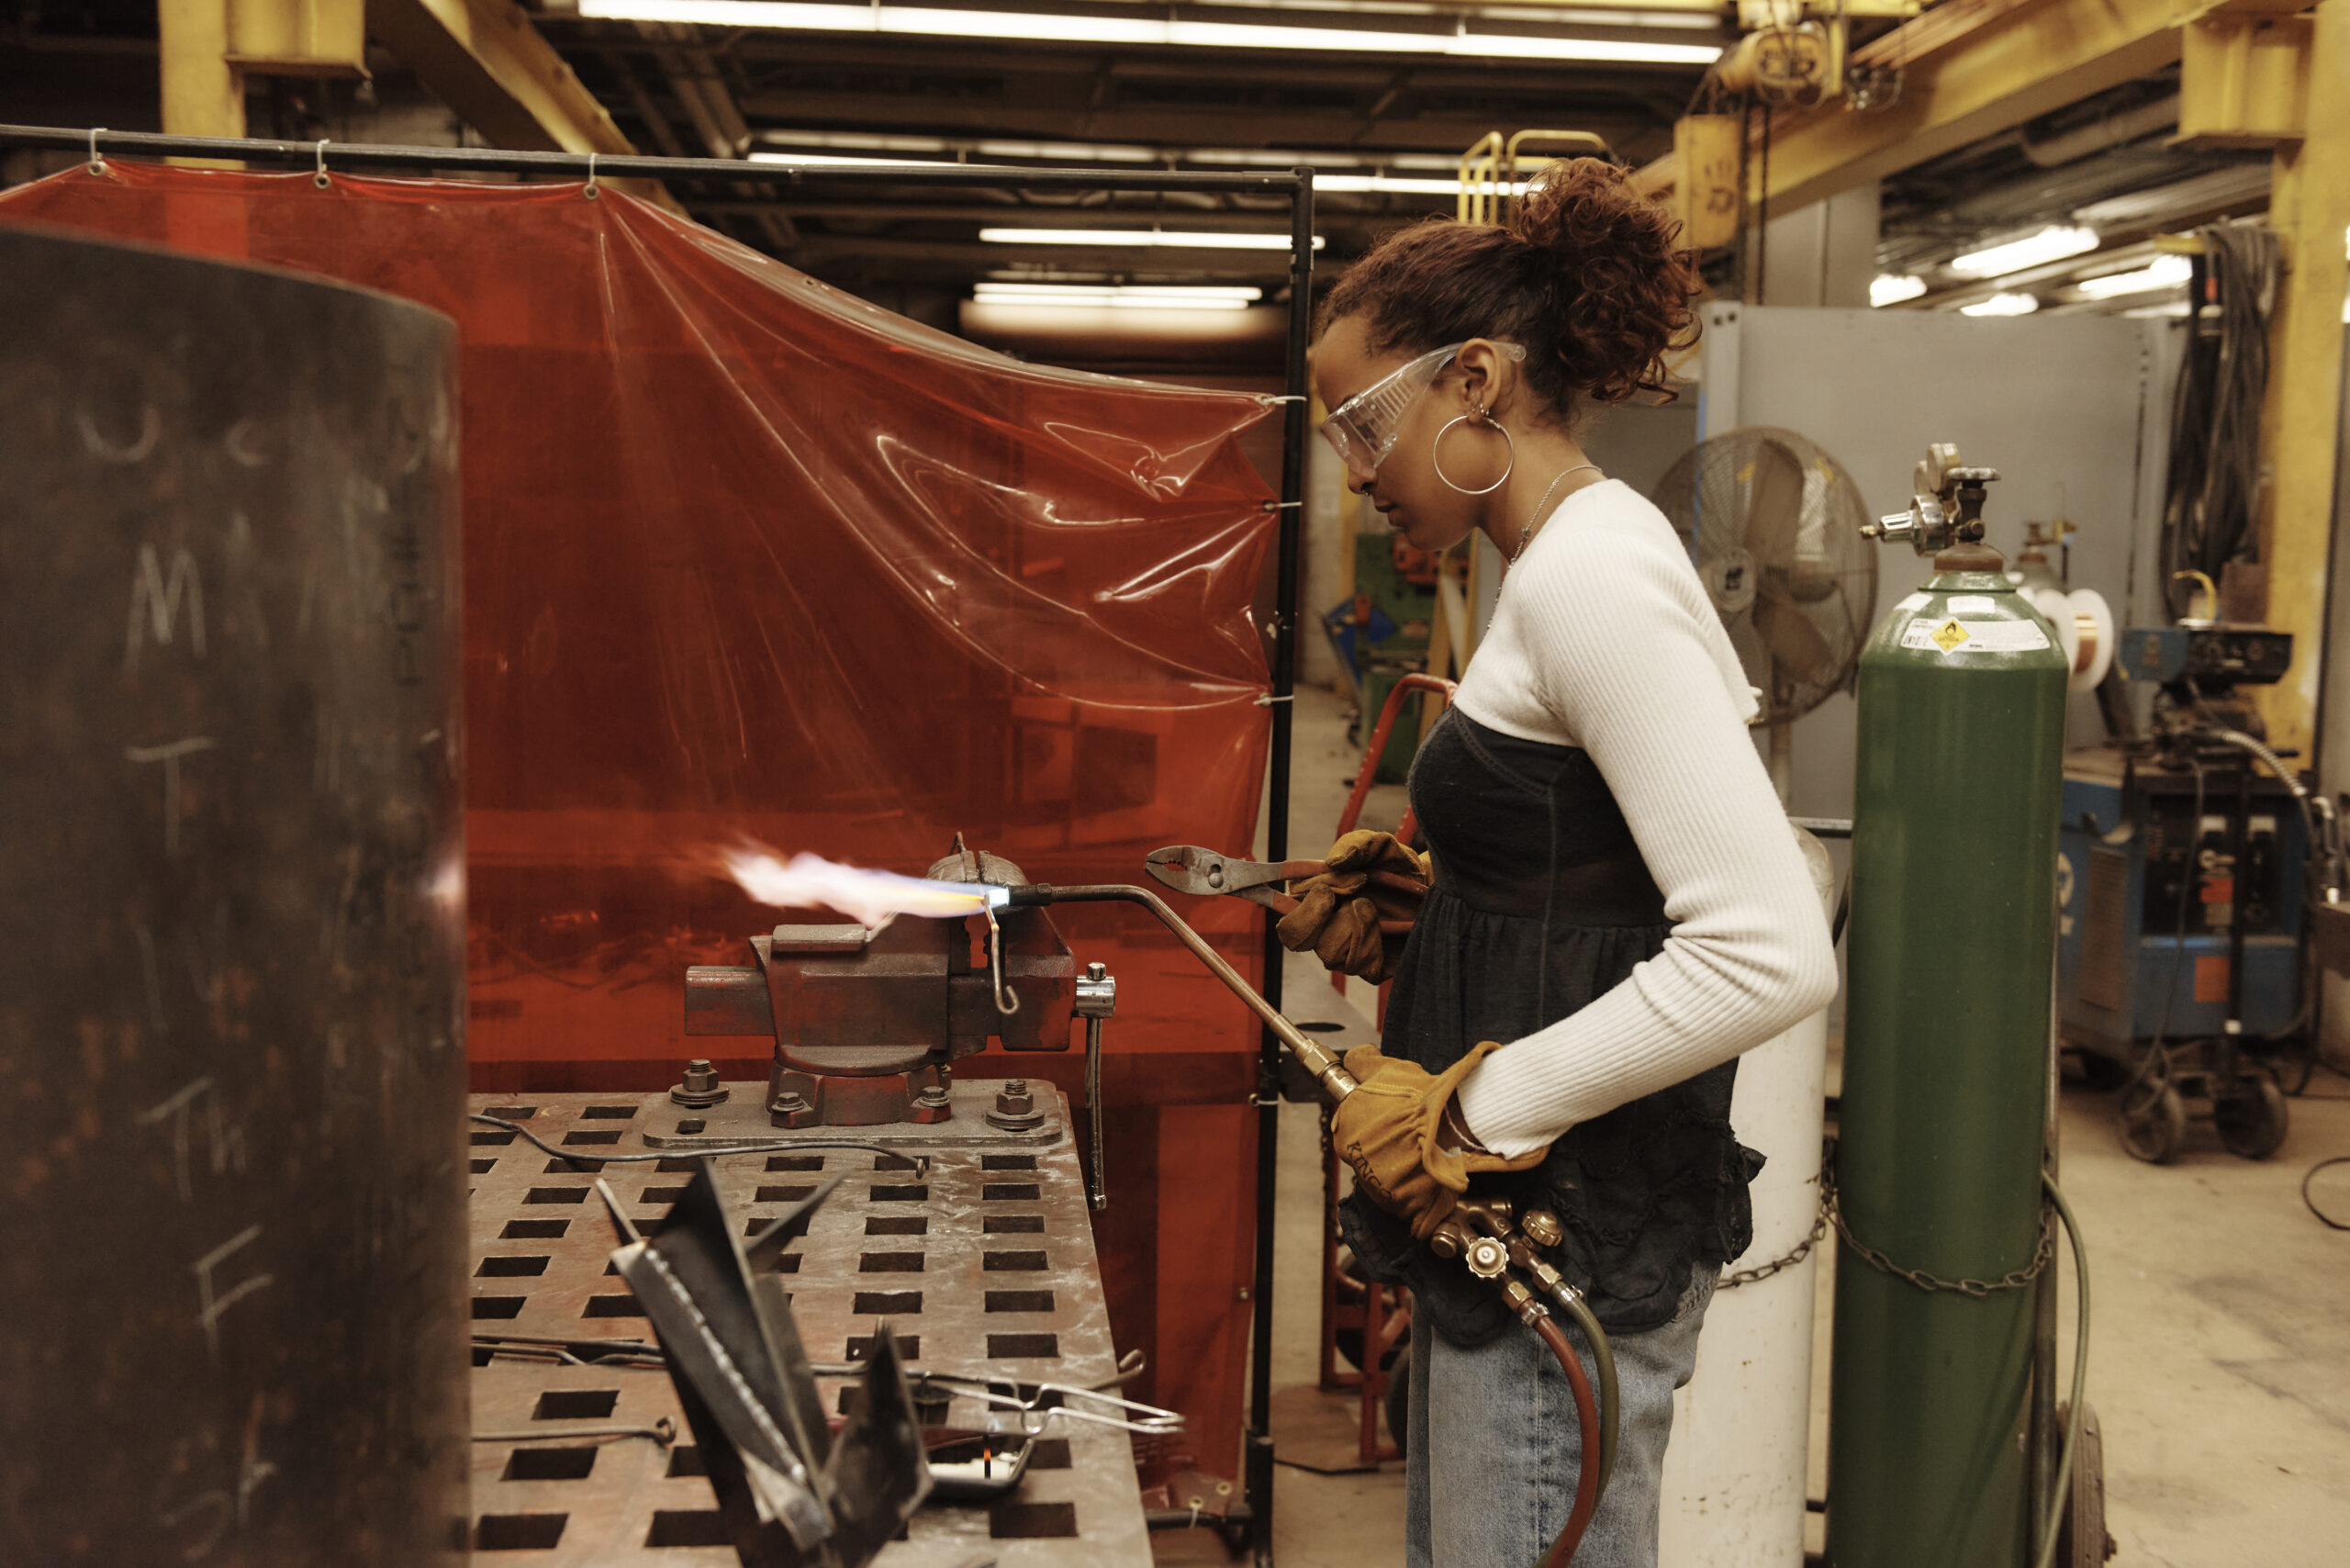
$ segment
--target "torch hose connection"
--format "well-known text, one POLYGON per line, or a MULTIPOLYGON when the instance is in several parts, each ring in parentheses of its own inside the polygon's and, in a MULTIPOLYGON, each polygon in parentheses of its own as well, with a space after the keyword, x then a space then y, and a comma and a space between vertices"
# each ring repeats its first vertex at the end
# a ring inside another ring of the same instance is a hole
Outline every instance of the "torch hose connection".
MULTIPOLYGON (((1505 1297, 1550 1349, 1569 1380, 1578 1415, 1581 1457, 1575 1499, 1566 1525, 1538 1568, 1565 1568, 1576 1552, 1612 1472, 1617 1436, 1617 1377, 1607 1336, 1581 1297, 1528 1249, 1511 1256, 1542 1282, 1547 1294, 1572 1317, 1591 1346, 1606 1395, 1595 1399, 1589 1379, 1563 1332, 1522 1282, 1503 1284, 1505 1297)), ((1026 885, 1008 887, 1005 903, 1013 908, 1064 902, 1130 902, 1148 909, 1202 963, 1256 1014, 1319 1084, 1334 1105, 1360 1086, 1339 1060, 1295 1026, 1155 893, 1135 885, 1026 885)), ((1494 1281, 1502 1285, 1497 1261, 1494 1281)))

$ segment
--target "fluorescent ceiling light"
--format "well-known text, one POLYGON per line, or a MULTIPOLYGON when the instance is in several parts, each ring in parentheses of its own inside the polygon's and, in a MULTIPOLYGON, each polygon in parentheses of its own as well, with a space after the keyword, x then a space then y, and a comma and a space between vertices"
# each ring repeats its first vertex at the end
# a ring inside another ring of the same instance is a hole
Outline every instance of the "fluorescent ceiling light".
POLYGON ((1244 311, 1251 308, 1248 302, 1229 299, 1077 295, 1001 296, 982 293, 975 297, 977 303, 993 307, 1013 307, 1055 309, 1118 310, 1244 311))
MULTIPOLYGON (((983 242, 1116 247, 1148 247, 1194 249, 1290 250, 1291 241, 1287 235, 1265 232, 1017 228, 982 228, 978 237, 983 242)), ((1324 238, 1315 235, 1312 242, 1315 250, 1323 249, 1324 238)))
POLYGON ((1263 288, 1248 286, 1173 285, 1123 285, 1051 281, 1016 281, 981 280, 974 286, 979 297, 1069 296, 1218 298, 1248 302, 1262 299, 1263 288))
POLYGON ((835 132, 787 129, 762 129, 756 133, 758 140, 766 143, 819 148, 845 148, 868 152, 949 152, 957 146, 943 138, 906 136, 869 132, 835 132))
POLYGON ((1056 15, 889 5, 857 6, 788 0, 578 0, 581 17, 803 30, 1145 46, 1207 47, 1418 54, 1481 59, 1504 58, 1700 66, 1713 63, 1723 52, 1717 43, 1676 43, 1453 30, 1447 32, 1275 26, 1163 18, 1138 12, 1133 16, 1056 15))
POLYGON ((1048 308, 1218 310, 1232 311, 1246 310, 1263 297, 1261 288, 1239 286, 1122 286, 1066 283, 1011 283, 981 281, 975 286, 975 299, 991 305, 1030 306, 1048 308))
POLYGON ((2098 242, 2097 234, 2089 229, 2052 226, 2029 236, 1960 256, 1949 263, 1951 270, 1972 276, 1988 277, 1997 276, 2095 250, 2098 242))
POLYGON ((948 160, 866 156, 820 153, 759 151, 748 154, 747 162, 790 166, 851 166, 903 169, 925 169, 960 166, 948 160))
POLYGON ((1164 155, 1147 147, 1107 144, 1079 144, 987 140, 977 142, 971 150, 983 157, 1004 157, 1037 160, 1072 158, 1082 161, 1146 163, 1161 162, 1164 155))
POLYGON ((1870 305, 1879 308, 1899 303, 1918 297, 1927 291, 1924 278, 1911 275, 1880 274, 1873 280, 1870 288, 1870 305))
MULTIPOLYGON (((1317 193, 1457 196, 1462 188, 1458 178, 1424 178, 1382 175, 1315 174, 1315 188, 1317 193)), ((1505 196, 1522 196, 1529 187, 1530 181, 1503 182, 1499 187, 1505 196)), ((1479 188, 1492 190, 1489 185, 1479 188)))
POLYGON ((1961 313, 1972 317, 2009 317, 2031 314, 2040 308, 2037 297, 2023 293, 2002 293, 1961 308, 1961 313))
POLYGON ((2159 305, 2137 307, 2120 312, 2124 319, 2180 319, 2190 314, 2188 302, 2182 299, 2159 305))
POLYGON ((2142 269, 2084 279, 2076 284, 2076 291, 2087 297, 2098 299, 2185 286, 2191 277, 2192 264, 2188 257, 2177 255, 2162 255, 2142 269))
MULTIPOLYGON (((1721 26, 1720 6, 1708 7, 1702 3, 1676 12, 1654 8, 1638 10, 1591 8, 1577 5, 1563 7, 1489 6, 1478 7, 1473 14, 1485 18, 1556 23, 1561 20, 1593 27, 1717 29, 1721 26)), ((1391 10, 1449 14, 1439 6, 1337 6, 1334 9, 1391 10)), ((1204 4, 1221 4, 1225 0, 1201 0, 1204 4)), ((1322 7, 1300 6, 1301 10, 1322 7)))
MULTIPOLYGON (((1316 174, 1315 189, 1322 193, 1456 196, 1460 187, 1457 178, 1401 177, 1380 174, 1316 174)), ((837 166, 908 169, 990 166, 946 160, 789 151, 752 152, 750 162, 785 166, 837 166)), ((1122 157, 1123 150, 1022 143, 1018 148, 983 143, 973 149, 983 158, 1064 159, 1071 162, 1155 162, 1154 156, 1140 149, 1131 150, 1140 156, 1122 157)), ((1504 185, 1505 194, 1523 196, 1530 182, 1518 181, 1504 185)), ((1282 162, 1281 167, 1294 166, 1292 162, 1282 162)))

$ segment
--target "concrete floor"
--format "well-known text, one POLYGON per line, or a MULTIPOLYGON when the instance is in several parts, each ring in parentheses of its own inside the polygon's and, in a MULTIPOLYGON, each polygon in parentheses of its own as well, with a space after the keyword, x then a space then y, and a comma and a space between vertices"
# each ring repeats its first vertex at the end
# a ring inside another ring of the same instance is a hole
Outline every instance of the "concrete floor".
MULTIPOLYGON (((2063 1094, 2063 1181, 2088 1242, 2094 1306, 2088 1391, 2104 1429, 2109 1528, 2123 1568, 2327 1568, 2350 1562, 2350 1234, 2329 1231, 2302 1206, 2299 1184, 2314 1160, 2350 1151, 2350 1081, 2322 1071, 2292 1110, 2292 1133, 2277 1156, 2256 1165, 2221 1152, 2207 1128, 2195 1128, 2188 1153, 2170 1168, 2145 1167, 2123 1154, 2111 1130, 2109 1097, 2073 1084, 2063 1094)), ((1329 1476, 1277 1465, 1275 1559, 1285 1568, 1390 1568, 1402 1563, 1403 1479, 1399 1463, 1375 1473, 1329 1476)), ((1313 1382, 1318 1292, 1319 1170, 1315 1107, 1283 1107, 1273 1361, 1275 1388, 1313 1382)), ((1328 693, 1306 689, 1297 698, 1292 853, 1310 853, 1327 842, 1359 756, 1345 742, 1342 704, 1328 693)), ((1830 1287, 1823 1270, 1814 1410, 1812 1495, 1823 1495, 1830 1287)), ((1161 1562, 1221 1561, 1210 1536, 1160 1536, 1161 1562)), ((2319 1175, 2313 1191, 2333 1214, 2350 1219, 2350 1165, 2319 1175)), ((1364 814, 1368 825, 1390 825, 1401 810, 1401 789, 1382 788, 1364 814)), ((1316 969, 1292 969, 1289 985, 1323 984, 1316 969)), ((2064 1307, 2068 1364, 2073 1298, 2068 1282, 2064 1307)))

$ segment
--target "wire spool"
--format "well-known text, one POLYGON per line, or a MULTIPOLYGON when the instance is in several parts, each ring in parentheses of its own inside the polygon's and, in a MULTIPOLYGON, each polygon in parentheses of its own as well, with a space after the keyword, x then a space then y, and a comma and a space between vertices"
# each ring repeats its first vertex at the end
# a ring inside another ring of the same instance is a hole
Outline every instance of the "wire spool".
POLYGON ((2026 589, 2023 596, 2050 623, 2059 638, 2068 666, 2067 692, 2076 694, 2094 690, 2110 669, 2119 626, 2107 600, 2097 590, 2087 588, 2069 591, 2053 588, 2026 589))

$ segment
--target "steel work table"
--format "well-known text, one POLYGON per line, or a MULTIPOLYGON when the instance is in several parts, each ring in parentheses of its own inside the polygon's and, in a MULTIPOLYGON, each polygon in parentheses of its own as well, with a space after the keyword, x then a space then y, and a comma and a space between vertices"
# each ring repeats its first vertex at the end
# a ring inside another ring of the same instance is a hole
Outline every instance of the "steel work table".
MULTIPOLYGON (((828 1176, 846 1178, 780 1260, 800 1337, 816 1362, 861 1360, 880 1318, 888 1318, 912 1369, 1094 1386, 1113 1378, 1116 1363, 1066 1101, 1050 1094, 1045 1127, 1010 1137, 963 1114, 964 1096, 996 1087, 957 1084, 957 1139, 932 1144, 930 1128, 863 1130, 924 1134, 925 1175, 895 1156, 840 1149, 744 1154, 718 1159, 721 1193, 754 1232, 828 1176)), ((674 1445, 632 1436, 594 1441, 477 1440, 473 1444, 473 1542, 476 1562, 634 1568, 733 1568, 736 1562, 666 1372, 658 1367, 587 1364, 476 1349, 473 1425, 477 1435, 674 1424, 674 1445)), ((650 1339, 649 1325, 607 1263, 615 1240, 591 1173, 552 1159, 517 1136, 474 1123, 470 1266, 476 1334, 539 1338, 650 1339)), ((877 1561, 880 1568, 956 1568, 986 1552, 1006 1568, 1085 1563, 1143 1568, 1151 1559, 1129 1435, 1099 1426, 1056 1418, 1016 1493, 996 1505, 927 1505, 877 1561)), ((860 1137, 860 1128, 779 1132, 749 1118, 766 1086, 735 1083, 727 1115, 680 1109, 665 1093, 473 1096, 471 1109, 522 1122, 538 1137, 583 1158, 677 1148, 680 1122, 701 1118, 713 1137, 733 1123, 777 1139, 860 1137)), ((697 1158, 681 1152, 655 1162, 609 1164, 599 1172, 641 1226, 660 1219, 697 1158)), ((974 1428, 985 1423, 979 1401, 956 1398, 946 1424, 974 1428)), ((822 1379, 828 1408, 846 1383, 822 1379)))

